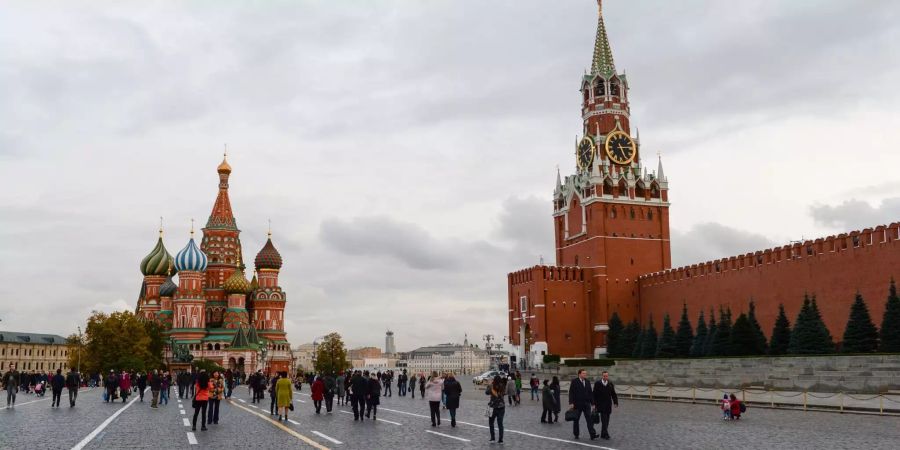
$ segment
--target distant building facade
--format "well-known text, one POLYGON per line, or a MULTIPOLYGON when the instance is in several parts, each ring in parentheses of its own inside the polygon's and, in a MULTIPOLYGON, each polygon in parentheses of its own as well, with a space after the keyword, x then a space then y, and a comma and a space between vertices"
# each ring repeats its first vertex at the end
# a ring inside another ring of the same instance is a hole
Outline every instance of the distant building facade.
POLYGON ((57 335, 4 331, 0 331, 0 372, 4 372, 14 367, 21 372, 53 372, 57 369, 68 370, 68 360, 70 349, 66 338, 57 335))
POLYGON ((386 333, 385 342, 385 347, 384 354, 392 355, 396 353, 396 350, 394 340, 394 335, 393 331, 388 330, 386 333))
POLYGON ((405 360, 405 364, 408 371, 417 373, 422 372, 427 373, 432 371, 445 372, 452 372, 456 374, 470 374, 484 372, 490 368, 490 356, 486 351, 467 344, 452 344, 448 343, 431 346, 421 347, 410 352, 405 360))
POLYGON ((315 357, 315 352, 316 346, 312 343, 308 343, 297 346, 293 350, 295 367, 306 372, 314 370, 313 364, 315 357))

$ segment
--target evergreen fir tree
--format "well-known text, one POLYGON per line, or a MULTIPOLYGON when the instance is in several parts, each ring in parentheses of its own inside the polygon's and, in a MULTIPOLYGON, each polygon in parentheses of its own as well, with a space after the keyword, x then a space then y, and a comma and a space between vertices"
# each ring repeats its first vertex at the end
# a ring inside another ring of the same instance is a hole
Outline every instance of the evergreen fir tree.
POLYGON ((652 316, 651 315, 647 329, 644 332, 641 348, 641 358, 654 358, 655 356, 658 344, 658 335, 653 322, 652 316))
POLYGON ((789 354, 825 354, 833 351, 833 343, 830 335, 822 320, 814 299, 810 299, 809 295, 805 295, 803 305, 799 313, 791 334, 789 349, 789 354))
POLYGON ((621 353, 621 357, 632 357, 635 347, 636 347, 641 330, 636 318, 626 326, 623 332, 622 343, 620 349, 621 353))
POLYGON ((711 351, 711 356, 729 356, 732 354, 731 341, 731 330, 732 326, 730 309, 720 308, 720 315, 715 335, 714 334, 711 351))
POLYGON ((697 328, 690 351, 690 356, 695 357, 699 357, 704 356, 705 345, 707 338, 708 331, 705 320, 703 311, 701 310, 698 321, 697 328))
POLYGON ((681 357, 690 357, 692 344, 694 339, 693 330, 687 314, 686 302, 683 306, 682 315, 680 320, 675 338, 676 356, 681 357))
POLYGON ((755 339, 755 344, 751 355, 764 355, 767 351, 767 341, 755 314, 755 304, 752 299, 749 304, 748 320, 754 331, 755 339))
POLYGON ((704 343, 703 354, 702 356, 714 356, 712 350, 713 346, 713 342, 718 328, 713 309, 710 309, 710 324, 706 340, 704 343))
POLYGON ((622 335, 624 330, 624 326, 616 311, 613 313, 609 320, 607 335, 607 355, 614 358, 623 356, 623 348, 622 335))
POLYGON ((900 297, 898 297, 894 279, 891 277, 889 292, 880 330, 880 340, 879 351, 886 353, 900 353, 900 297))
POLYGON ((843 337, 841 351, 847 353, 866 353, 875 352, 878 347, 878 331, 872 320, 861 293, 857 292, 843 337))
POLYGON ((741 313, 731 329, 731 354, 737 356, 746 356, 756 354, 757 338, 754 330, 750 322, 747 314, 741 313))
POLYGON ((662 333, 659 339, 657 348, 656 349, 656 357, 661 358, 671 358, 675 356, 677 351, 676 342, 676 335, 674 330, 671 325, 669 316, 667 313, 664 318, 662 333))
POLYGON ((632 352, 632 358, 641 358, 642 355, 644 338, 646 334, 646 329, 640 327, 632 352))
POLYGON ((786 315, 783 304, 779 304, 779 314, 776 320, 773 330, 769 350, 769 355, 784 355, 788 353, 791 337, 791 328, 790 323, 786 315))
POLYGON ((811 300, 811 311, 813 319, 816 325, 817 340, 818 340, 820 348, 823 354, 834 352, 835 348, 833 339, 826 325, 825 325, 820 312, 817 306, 816 297, 813 293, 811 300))

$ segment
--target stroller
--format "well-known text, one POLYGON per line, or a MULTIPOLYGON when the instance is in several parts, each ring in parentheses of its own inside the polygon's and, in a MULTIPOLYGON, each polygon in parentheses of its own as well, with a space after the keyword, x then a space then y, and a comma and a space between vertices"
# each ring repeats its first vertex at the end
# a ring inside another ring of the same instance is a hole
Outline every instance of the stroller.
POLYGON ((45 393, 46 390, 43 382, 38 382, 34 387, 33 391, 36 396, 44 397, 45 393))

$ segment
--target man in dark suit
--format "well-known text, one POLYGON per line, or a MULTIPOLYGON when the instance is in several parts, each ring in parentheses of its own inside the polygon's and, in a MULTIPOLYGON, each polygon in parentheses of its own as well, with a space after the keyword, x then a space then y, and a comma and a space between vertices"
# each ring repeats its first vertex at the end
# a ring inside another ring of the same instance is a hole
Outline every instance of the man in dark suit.
POLYGON ((608 427, 612 406, 618 407, 618 400, 613 383, 609 379, 609 375, 607 371, 603 371, 601 380, 597 381, 594 385, 593 390, 594 404, 600 416, 601 422, 601 431, 600 438, 609 440, 608 427))
POLYGON ((586 378, 586 372, 583 368, 578 371, 578 377, 571 381, 569 391, 569 400, 570 410, 576 410, 577 414, 573 423, 573 433, 575 438, 579 439, 579 424, 582 414, 586 418, 589 433, 592 440, 598 436, 595 430, 592 420, 592 407, 594 400, 590 382, 586 378))

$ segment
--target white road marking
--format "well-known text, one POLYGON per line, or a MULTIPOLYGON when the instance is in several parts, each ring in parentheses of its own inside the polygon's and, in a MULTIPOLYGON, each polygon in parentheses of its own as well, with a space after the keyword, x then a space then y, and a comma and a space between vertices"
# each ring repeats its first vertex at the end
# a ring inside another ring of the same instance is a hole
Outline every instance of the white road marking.
MULTIPOLYGON (((383 422, 395 425, 402 426, 403 424, 396 422, 395 422, 388 420, 383 419, 379 419, 375 421, 378 422, 383 422)), ((344 411, 342 410, 338 412, 352 415, 353 413, 348 411, 344 411)))
POLYGON ((237 400, 243 403, 245 403, 247 402, 243 399, 239 399, 237 400))
POLYGON ((190 421, 188 418, 183 418, 183 424, 184 426, 189 427, 191 426, 191 422, 190 421))
POLYGON ((260 409, 256 406, 254 405, 249 405, 249 407, 256 409, 260 409))
POLYGON ((298 399, 298 402, 303 403, 307 403, 306 401, 298 399))
MULTIPOLYGON (((536 438, 577 445, 605 450, 616 450, 616 449, 609 447, 594 445, 583 442, 538 435, 506 428, 504 432, 523 435, 536 438)), ((385 408, 380 408, 378 409, 393 412, 418 417, 430 419, 430 416, 412 413, 404 411, 385 408)), ((466 422, 457 420, 457 424, 467 425, 482 428, 490 428, 484 425, 466 422)), ((449 421, 449 418, 445 419, 449 421)))
POLYGON ((198 442, 194 433, 192 432, 187 432, 187 437, 189 444, 193 445, 197 445, 199 443, 198 442))
POLYGON ((424 430, 427 432, 433 434, 438 435, 465 442, 471 442, 471 440, 442 433, 430 430, 424 430))
POLYGON ((182 409, 180 410, 179 411, 181 415, 185 415, 185 413, 186 415, 185 410, 182 409))
POLYGON ((81 450, 95 437, 113 421, 117 417, 136 402, 140 398, 136 396, 133 400, 120 408, 103 422, 81 441, 72 448, 72 450, 81 450))
POLYGON ((292 419, 288 419, 288 423, 289 422, 295 425, 300 425, 300 423, 296 421, 295 421, 292 419))
POLYGON ((312 433, 317 435, 333 443, 338 444, 342 444, 342 442, 338 440, 328 436, 318 431, 312 431, 312 433))
MULTIPOLYGON (((22 406, 38 402, 40 402, 48 400, 52 400, 52 396, 48 397, 23 403, 19 403, 14 406, 22 406)), ((79 389, 79 392, 95 389, 93 388, 83 388, 79 389)), ((18 395, 22 395, 21 393, 18 395)))

